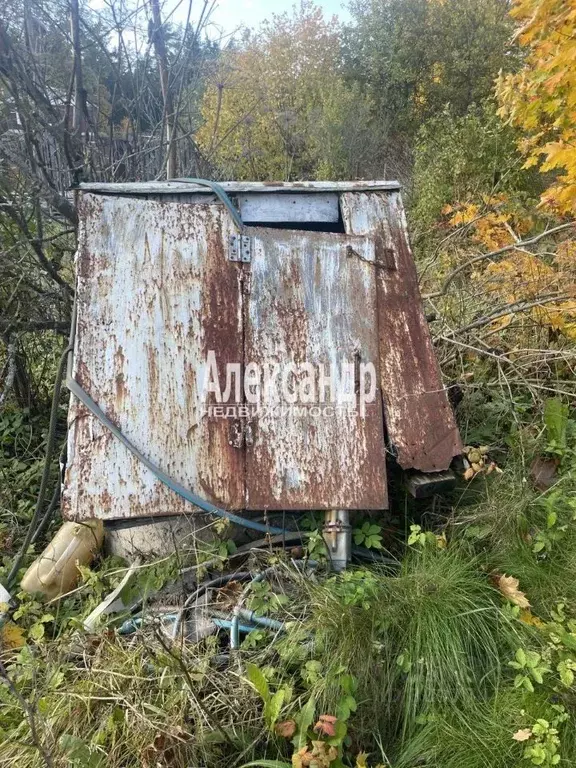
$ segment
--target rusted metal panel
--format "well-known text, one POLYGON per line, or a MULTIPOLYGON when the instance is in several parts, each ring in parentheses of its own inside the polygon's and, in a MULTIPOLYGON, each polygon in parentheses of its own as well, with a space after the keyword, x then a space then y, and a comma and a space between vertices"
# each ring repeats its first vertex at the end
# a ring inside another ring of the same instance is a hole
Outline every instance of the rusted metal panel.
MULTIPOLYGON (((399 190, 399 185, 398 181, 378 180, 361 180, 359 181, 340 181, 336 182, 326 181, 276 182, 220 182, 221 187, 229 193, 269 192, 361 192, 379 190, 399 190)), ((210 193, 208 188, 192 183, 175 180, 163 182, 141 182, 117 183, 91 182, 80 184, 79 188, 84 191, 109 194, 148 194, 181 193, 188 194, 192 192, 210 193)))
MULTIPOLYGON (((228 261, 223 248, 234 228, 223 206, 177 204, 83 194, 81 202, 81 226, 77 268, 78 315, 73 372, 78 381, 128 438, 163 470, 210 501, 234 509, 244 505, 244 455, 229 444, 229 425, 226 419, 205 419, 198 401, 199 375, 209 350, 217 350, 219 363, 242 360, 242 293, 238 286, 242 267, 228 261)), ((68 463, 63 506, 67 518, 115 518, 186 513, 194 508, 157 480, 73 397, 69 415, 68 463)))
MULTIPOLYGON (((226 184, 230 192, 340 191, 341 212, 349 235, 248 227, 245 232, 251 239, 251 263, 229 261, 229 237, 237 234, 227 209, 199 187, 175 184, 111 185, 110 195, 82 193, 78 258, 78 318, 73 372, 79 383, 138 448, 176 480, 216 504, 231 509, 379 509, 387 506, 383 405, 389 437, 401 466, 431 472, 445 469, 462 448, 422 310, 401 201, 388 182, 273 184, 226 184), (240 375, 250 363, 261 367, 310 364, 316 372, 342 372, 343 362, 375 365, 379 390, 365 411, 321 402, 294 403, 295 408, 265 408, 242 418, 224 418, 229 406, 247 403, 229 400, 216 416, 205 411, 213 401, 199 401, 200 378, 210 352, 215 352, 221 383, 228 380, 227 363, 240 375)), ((69 460, 63 504, 64 516, 78 519, 159 516, 190 513, 192 508, 159 481, 72 398, 69 421, 69 460)))
POLYGON ((341 195, 341 208, 346 231, 357 235, 374 233, 380 253, 392 253, 394 258, 380 258, 381 266, 377 268, 378 322, 380 341, 380 372, 388 437, 401 467, 430 472, 448 469, 453 457, 462 453, 462 443, 444 385, 423 311, 415 266, 409 245, 404 211, 399 193, 374 193, 360 195, 346 194, 341 195))
MULTIPOLYGON (((265 366, 309 363, 316 372, 322 364, 326 373, 341 370, 343 360, 378 363, 375 252, 373 239, 336 234, 258 229, 249 229, 253 239, 250 291, 246 306, 245 361, 265 366)), ((367 403, 364 418, 357 407, 328 410, 315 404, 320 398, 317 391, 315 402, 304 406, 300 401, 284 415, 267 410, 257 415, 251 425, 251 441, 246 450, 247 509, 378 509, 387 507, 385 456, 381 396, 376 391, 374 402, 367 403)))

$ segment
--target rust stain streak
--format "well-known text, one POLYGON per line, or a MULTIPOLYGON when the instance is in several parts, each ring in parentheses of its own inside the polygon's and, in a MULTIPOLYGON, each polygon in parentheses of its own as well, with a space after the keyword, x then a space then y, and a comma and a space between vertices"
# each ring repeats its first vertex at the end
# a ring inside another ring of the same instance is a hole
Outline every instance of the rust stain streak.
MULTIPOLYGON (((379 509, 387 507, 385 425, 390 443, 402 467, 431 471, 446 469, 462 447, 423 313, 401 200, 395 191, 360 192, 363 183, 341 190, 341 208, 348 234, 248 228, 253 245, 250 265, 228 261, 226 247, 235 227, 225 207, 209 198, 195 204, 86 193, 80 199, 79 249, 76 257, 78 314, 73 375, 134 444, 174 478, 216 504, 231 509, 379 509), (336 409, 328 419, 301 408, 291 414, 263 412, 252 416, 238 435, 230 419, 208 415, 198 396, 209 351, 215 351, 221 385, 227 380, 226 364, 237 365, 241 377, 249 362, 264 366, 306 363, 330 371, 341 370, 342 362, 373 363, 377 371, 377 398, 367 405, 366 417, 352 410, 336 409)), ((191 506, 163 485, 72 397, 69 415, 68 460, 62 514, 71 519, 136 517, 191 513, 191 506)))
MULTIPOLYGON (((234 230, 221 205, 188 206, 86 194, 82 195, 80 241, 77 259, 78 316, 74 363, 77 380, 129 438, 159 466, 183 484, 197 490, 214 503, 234 509, 244 505, 244 456, 229 445, 226 419, 210 421, 203 416, 198 399, 197 372, 205 362, 208 350, 220 340, 217 350, 221 366, 239 359, 242 329, 237 283, 238 266, 226 260, 222 244, 234 230)), ((63 502, 63 516, 70 518, 117 518, 190 513, 194 508, 161 483, 72 398, 69 416, 69 457, 63 502)))
POLYGON ((381 382, 389 444, 401 467, 429 472, 447 469, 453 458, 462 452, 462 444, 452 409, 445 390, 422 305, 415 265, 408 242, 406 222, 400 194, 375 192, 361 195, 342 194, 341 206, 347 231, 356 234, 375 232, 382 240, 380 246, 392 250, 396 269, 378 269, 377 279, 381 382))
MULTIPOLYGON (((357 353, 366 362, 378 363, 378 343, 376 331, 376 287, 374 266, 374 245, 370 238, 336 234, 253 229, 252 283, 247 310, 245 359, 264 365, 309 363, 314 366, 323 365, 325 371, 340 369, 343 359, 352 362, 357 353), (367 260, 348 258, 349 245, 367 260)), ((254 444, 246 452, 247 509, 326 509, 330 508, 379 509, 388 506, 381 397, 368 406, 366 417, 343 410, 326 417, 315 415, 311 408, 276 416, 266 412, 257 416, 254 425, 254 444)))

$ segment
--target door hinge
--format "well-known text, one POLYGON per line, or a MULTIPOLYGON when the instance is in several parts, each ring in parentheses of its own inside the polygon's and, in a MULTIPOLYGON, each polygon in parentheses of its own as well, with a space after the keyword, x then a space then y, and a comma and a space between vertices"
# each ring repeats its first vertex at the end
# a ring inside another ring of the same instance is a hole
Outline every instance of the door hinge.
POLYGON ((251 275, 250 271, 242 271, 239 276, 241 293, 246 296, 249 296, 251 292, 251 275))
POLYGON ((235 419, 230 423, 229 432, 229 445, 235 448, 239 449, 246 446, 249 447, 254 444, 254 430, 252 421, 243 419, 235 419))
POLYGON ((251 253, 252 247, 251 238, 248 236, 235 234, 230 236, 228 251, 228 259, 231 261, 249 263, 251 260, 251 253))

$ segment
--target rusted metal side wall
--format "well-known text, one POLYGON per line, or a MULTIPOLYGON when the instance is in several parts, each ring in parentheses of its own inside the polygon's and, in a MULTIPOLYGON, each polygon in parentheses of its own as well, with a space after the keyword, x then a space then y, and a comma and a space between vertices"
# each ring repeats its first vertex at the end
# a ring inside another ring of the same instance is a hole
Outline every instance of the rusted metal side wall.
MULTIPOLYGON (((197 400, 198 374, 209 350, 218 350, 219 362, 242 360, 242 292, 238 286, 242 266, 227 260, 223 245, 233 231, 227 211, 220 205, 187 205, 84 194, 81 203, 81 226, 77 268, 78 315, 73 374, 88 393, 136 446, 170 475, 209 500, 233 509, 244 507, 244 454, 229 444, 229 425, 225 419, 202 419, 197 400)), ((73 397, 69 414, 68 463, 63 501, 63 514, 69 518, 116 518, 187 513, 194 508, 158 481, 73 397)))
POLYGON ((341 195, 341 208, 346 231, 355 235, 373 233, 379 243, 382 256, 377 272, 378 316, 381 384, 389 442, 393 448, 400 466, 428 472, 448 469, 453 457, 462 453, 462 443, 442 379, 422 305, 415 264, 409 246, 405 216, 399 193, 372 192, 358 195, 347 193, 341 195))
MULTIPOLYGON (((250 229, 253 240, 250 291, 246 309, 245 361, 262 366, 308 363, 317 374, 321 365, 326 373, 342 371, 344 362, 378 364, 375 256, 373 238, 337 234, 261 229, 250 229)), ((362 415, 358 404, 320 403, 317 389, 317 405, 299 403, 283 417, 266 410, 254 420, 251 431, 252 441, 246 448, 247 508, 252 509, 381 509, 387 506, 386 470, 381 399, 378 390, 362 415)))

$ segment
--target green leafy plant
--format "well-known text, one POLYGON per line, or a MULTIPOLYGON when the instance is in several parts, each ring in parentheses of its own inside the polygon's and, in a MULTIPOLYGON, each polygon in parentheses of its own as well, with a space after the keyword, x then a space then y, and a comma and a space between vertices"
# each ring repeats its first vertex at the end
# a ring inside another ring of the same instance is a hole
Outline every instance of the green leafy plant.
POLYGON ((365 611, 371 610, 377 595, 379 583, 378 578, 373 572, 367 569, 349 569, 336 576, 332 577, 327 580, 326 585, 341 601, 345 606, 355 606, 361 608, 365 611))
POLYGON ((62 734, 59 739, 59 745, 66 756, 70 766, 74 768, 102 768, 106 762, 106 757, 81 739, 76 736, 68 734, 62 734))
POLYGON ((538 766, 557 766, 561 761, 560 749, 561 745, 558 729, 559 725, 568 719, 568 714, 561 705, 556 705, 557 715, 551 722, 542 718, 538 718, 529 730, 528 728, 525 734, 528 738, 528 742, 525 747, 523 757, 532 764, 538 766))
POLYGON ((569 413, 567 405, 563 404, 561 400, 557 398, 551 398, 545 401, 544 410, 544 421, 546 429, 547 443, 545 449, 548 453, 562 457, 564 456, 567 448, 567 432, 569 419, 568 417, 569 413))
MULTIPOLYGON (((201 567, 203 563, 209 564, 211 569, 223 570, 228 562, 230 555, 233 555, 237 549, 235 542, 230 538, 225 538, 221 535, 228 532, 228 525, 223 528, 215 524, 215 530, 218 535, 212 541, 205 541, 196 544, 196 552, 195 550, 196 561, 201 567)), ((198 569, 199 579, 206 573, 206 568, 200 567, 198 569)))
POLYGON ((43 604, 35 599, 32 595, 21 591, 17 596, 19 602, 19 606, 12 616, 13 620, 21 627, 25 629, 27 637, 35 643, 39 643, 44 639, 46 632, 46 626, 52 624, 55 620, 55 616, 47 611, 43 604))
POLYGON ((516 652, 514 660, 509 662, 509 666, 518 671, 514 681, 514 688, 524 687, 528 691, 534 693, 533 679, 537 684, 543 684, 545 675, 549 674, 551 671, 543 662, 541 655, 536 652, 519 648, 516 652))
POLYGON ((271 693, 268 681, 262 670, 257 665, 250 663, 246 663, 246 675, 248 680, 259 694, 264 704, 263 714, 267 726, 271 731, 278 720, 281 711, 284 704, 289 702, 292 691, 291 687, 287 685, 282 685, 273 693, 271 693))
POLYGON ((257 629, 247 633, 245 637, 242 642, 241 646, 243 650, 252 650, 257 648, 266 641, 267 634, 262 630, 257 629))
POLYGON ((326 543, 319 527, 311 530, 309 535, 307 537, 305 549, 308 557, 321 562, 327 560, 327 552, 326 543))
POLYGON ((347 722, 357 707, 355 695, 356 683, 352 676, 342 673, 336 676, 334 682, 339 692, 334 714, 320 714, 314 726, 312 725, 316 708, 316 699, 311 695, 300 710, 289 719, 276 725, 276 733, 287 738, 291 737, 294 750, 291 765, 295 768, 303 768, 310 765, 315 765, 319 768, 341 768, 345 749, 348 742, 347 735, 347 722))
POLYGON ((436 535, 430 531, 424 531, 420 525, 416 524, 412 524, 410 527, 410 533, 407 540, 408 546, 418 547, 422 548, 428 544, 436 546, 440 546, 439 543, 440 538, 445 544, 445 539, 436 535))
POLYGON ((276 612, 289 602, 289 598, 285 595, 274 591, 271 585, 268 581, 259 581, 253 580, 250 584, 250 590, 247 599, 247 604, 251 610, 260 615, 264 615, 276 612))
POLYGON ((358 546, 363 546, 369 549, 374 549, 378 550, 382 549, 382 539, 380 526, 369 521, 364 521, 362 525, 353 529, 354 543, 358 546))
POLYGON ((570 524, 576 520, 576 498, 566 493, 563 488, 557 488, 544 495, 537 501, 545 516, 545 525, 534 534, 532 549, 534 553, 550 553, 555 545, 564 538, 570 524))
POLYGON ((568 618, 565 613, 565 603, 558 603, 551 612, 552 621, 542 626, 542 630, 548 637, 548 651, 550 658, 550 664, 555 670, 558 675, 561 687, 570 688, 574 685, 576 668, 576 620, 568 618))

